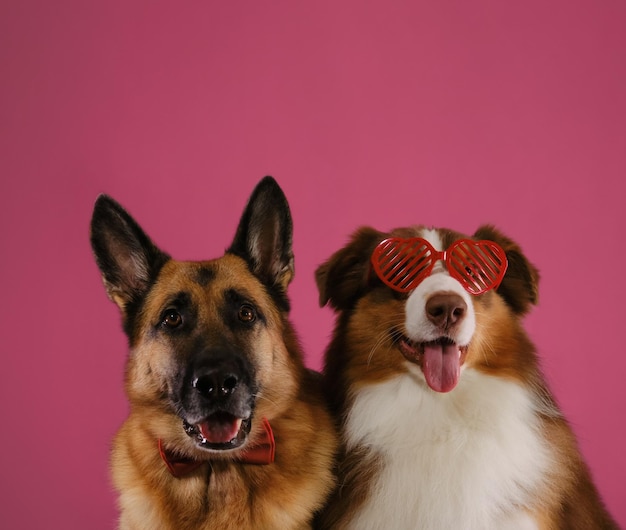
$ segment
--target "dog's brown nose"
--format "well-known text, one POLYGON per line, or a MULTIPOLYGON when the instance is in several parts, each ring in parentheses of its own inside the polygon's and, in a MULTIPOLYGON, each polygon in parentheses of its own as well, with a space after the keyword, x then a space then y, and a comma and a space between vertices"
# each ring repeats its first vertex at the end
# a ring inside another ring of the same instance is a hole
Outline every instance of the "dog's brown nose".
POLYGON ((450 293, 440 293, 432 295, 428 300, 425 307, 427 318, 436 326, 440 329, 445 330, 450 328, 459 321, 463 319, 467 311, 467 306, 464 300, 458 294, 450 293))

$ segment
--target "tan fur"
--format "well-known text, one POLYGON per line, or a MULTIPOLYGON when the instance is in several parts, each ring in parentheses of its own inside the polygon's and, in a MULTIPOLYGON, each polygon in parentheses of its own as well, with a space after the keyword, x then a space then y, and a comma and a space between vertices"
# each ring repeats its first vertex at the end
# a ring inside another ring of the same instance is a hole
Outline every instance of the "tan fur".
MULTIPOLYGON (((474 235, 478 239, 490 239, 499 243, 507 253, 509 264, 507 275, 499 289, 473 298, 476 317, 476 329, 465 358, 465 364, 487 374, 516 381, 530 389, 541 404, 539 415, 542 434, 552 453, 553 463, 545 472, 544 486, 533 492, 534 502, 525 508, 541 529, 613 529, 618 527, 603 506, 569 425, 562 416, 543 378, 534 347, 521 325, 521 317, 537 299, 538 272, 526 259, 517 245, 492 227, 485 226, 474 235)), ((331 342, 326 352, 324 375, 340 430, 352 405, 354 393, 365 386, 388 380, 407 371, 406 363, 393 338, 393 330, 404 333, 406 297, 385 286, 371 273, 369 259, 376 245, 387 237, 410 237, 420 233, 421 227, 399 229, 387 234, 368 228, 358 230, 347 245, 338 251, 319 267, 316 276, 322 305, 328 302, 337 312, 337 321, 331 342)), ((339 485, 325 513, 323 528, 340 529, 348 525, 357 509, 368 502, 369 485, 377 472, 378 456, 362 446, 358 451, 348 454, 343 448, 338 469, 339 485)), ((444 229, 441 234, 446 247, 461 235, 444 229)), ((395 528, 393 521, 389 521, 389 528, 395 528)))

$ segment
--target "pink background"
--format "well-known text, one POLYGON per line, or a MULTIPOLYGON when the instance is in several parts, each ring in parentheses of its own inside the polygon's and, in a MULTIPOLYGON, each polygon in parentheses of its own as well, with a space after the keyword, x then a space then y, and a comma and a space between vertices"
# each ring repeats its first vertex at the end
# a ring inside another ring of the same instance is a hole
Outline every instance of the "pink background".
POLYGON ((116 307, 107 300, 88 245, 88 223, 96 194, 106 191, 124 204, 161 247, 183 260, 217 257, 229 243, 248 195, 261 176, 274 174, 290 199, 295 225, 296 278, 291 287, 293 315, 311 366, 317 368, 331 329, 332 314, 318 306, 312 271, 362 223, 383 229, 415 223, 443 225, 471 233, 482 222, 493 222, 518 241, 542 273, 540 304, 527 319, 528 330, 538 345, 551 386, 574 427, 601 492, 621 525, 626 526, 625 457, 624 309, 626 124, 626 6, 623 1, 406 1, 227 2, 21 1, 0 7, 0 209, 1 353, 0 526, 13 529, 112 529, 116 511, 107 471, 109 441, 128 411, 121 384, 126 348, 116 307))

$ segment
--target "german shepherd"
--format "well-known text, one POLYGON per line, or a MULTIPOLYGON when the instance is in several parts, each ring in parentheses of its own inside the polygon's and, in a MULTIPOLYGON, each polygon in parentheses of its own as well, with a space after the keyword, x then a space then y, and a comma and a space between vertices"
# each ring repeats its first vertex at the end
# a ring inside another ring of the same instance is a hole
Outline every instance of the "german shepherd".
POLYGON ((317 373, 306 369, 295 332, 288 319, 289 303, 286 292, 294 273, 291 214, 285 195, 272 177, 265 177, 255 188, 244 211, 232 243, 221 258, 208 261, 176 261, 155 246, 133 218, 115 201, 104 194, 97 199, 91 223, 91 244, 109 297, 119 307, 130 351, 127 363, 125 385, 131 412, 114 439, 111 461, 113 481, 119 493, 120 529, 309 529, 316 513, 323 506, 334 484, 333 467, 336 439, 333 422, 325 406, 317 373))

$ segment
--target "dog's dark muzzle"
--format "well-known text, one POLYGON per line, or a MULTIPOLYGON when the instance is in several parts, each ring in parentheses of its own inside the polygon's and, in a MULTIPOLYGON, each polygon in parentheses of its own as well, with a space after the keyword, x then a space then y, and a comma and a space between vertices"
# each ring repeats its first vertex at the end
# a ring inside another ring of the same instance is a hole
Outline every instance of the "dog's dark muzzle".
POLYGON ((215 450, 224 450, 236 448, 243 444, 250 429, 251 419, 254 407, 254 397, 255 391, 253 387, 254 375, 252 366, 245 358, 238 354, 219 352, 211 352, 197 356, 191 364, 181 390, 182 419, 185 430, 200 446, 215 450))

